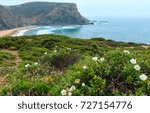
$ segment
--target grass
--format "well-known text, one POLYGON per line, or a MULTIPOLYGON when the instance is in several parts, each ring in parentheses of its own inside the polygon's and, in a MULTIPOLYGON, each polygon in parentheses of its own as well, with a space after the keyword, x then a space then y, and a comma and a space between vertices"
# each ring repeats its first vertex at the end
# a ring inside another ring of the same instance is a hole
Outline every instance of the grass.
POLYGON ((15 63, 11 61, 15 60, 14 59, 14 56, 12 54, 4 52, 0 52, 0 67, 6 67, 15 65, 15 63))
POLYGON ((19 52, 19 56, 22 60, 19 64, 18 68, 12 71, 8 69, 15 66, 15 64, 11 64, 15 58, 11 54, 4 52, 0 52, 0 67, 3 68, 3 72, 2 76, 7 76, 7 87, 3 87, 1 91, 1 95, 28 95, 26 96, 35 95, 52 95, 50 96, 59 95, 75 95, 79 96, 84 95, 90 95, 94 96, 99 95, 141 95, 150 95, 150 78, 149 80, 150 72, 150 48, 146 49, 139 44, 133 43, 116 42, 111 40, 106 40, 103 38, 81 39, 74 38, 70 38, 66 36, 54 35, 39 35, 37 36, 32 36, 10 37, 0 38, 0 49, 14 50, 19 52), (148 77, 147 80, 142 81, 140 77, 143 73, 148 77), (137 63, 133 64, 129 61, 133 58, 136 59, 137 63), (135 70, 134 65, 138 65, 141 67, 139 71, 135 70), (92 61, 93 57, 97 57, 99 59, 96 61, 92 61), (129 53, 124 53, 124 50, 131 52, 129 53), (87 67, 87 69, 83 69, 83 65, 87 67), (78 80, 78 83, 74 82, 78 80), (73 86, 75 88, 73 91, 73 86), (104 61, 101 59, 104 58, 104 61))

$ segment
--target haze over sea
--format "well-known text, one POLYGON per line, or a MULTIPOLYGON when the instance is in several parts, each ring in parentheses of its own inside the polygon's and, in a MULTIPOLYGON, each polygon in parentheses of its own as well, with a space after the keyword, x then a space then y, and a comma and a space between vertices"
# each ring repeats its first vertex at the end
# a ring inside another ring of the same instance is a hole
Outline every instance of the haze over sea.
POLYGON ((127 42, 132 42, 141 43, 150 44, 150 25, 149 18, 96 18, 92 19, 97 21, 96 22, 94 25, 86 25, 78 26, 80 25, 68 26, 42 26, 37 28, 20 31, 19 30, 18 36, 23 35, 32 35, 49 34, 57 34, 69 36, 73 38, 79 38, 88 39, 96 37, 102 37, 106 39, 111 39, 111 40, 127 42))

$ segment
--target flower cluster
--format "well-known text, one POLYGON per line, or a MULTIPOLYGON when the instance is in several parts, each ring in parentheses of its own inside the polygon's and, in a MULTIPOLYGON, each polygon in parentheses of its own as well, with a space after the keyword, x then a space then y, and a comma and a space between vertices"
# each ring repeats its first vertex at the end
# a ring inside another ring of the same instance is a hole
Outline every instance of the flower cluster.
MULTIPOLYGON (((133 64, 134 64, 134 68, 136 71, 140 71, 141 67, 137 64, 137 60, 133 58, 129 61, 133 64)), ((142 74, 138 77, 143 81, 144 81, 148 79, 148 77, 144 74, 142 74)), ((124 50, 124 53, 130 53, 128 50, 128 52, 124 50)))
POLYGON ((71 48, 67 48, 67 50, 73 50, 71 48))
MULTIPOLYGON (((74 91, 76 90, 76 86, 74 85, 70 86, 72 87, 65 89, 67 90, 63 89, 61 92, 61 95, 66 96, 72 96, 74 91)), ((76 79, 74 83, 77 84, 81 83, 80 82, 80 79, 76 79)), ((81 86, 84 87, 85 87, 85 83, 82 83, 81 86)))
MULTIPOLYGON (((94 61, 98 61, 98 57, 93 57, 92 60, 94 61)), ((103 56, 102 59, 101 57, 99 61, 103 62, 105 59, 103 56)))
POLYGON ((64 96, 72 96, 74 90, 75 92, 76 88, 74 85, 72 86, 68 89, 67 87, 66 91, 64 88, 61 92, 61 94, 64 96))

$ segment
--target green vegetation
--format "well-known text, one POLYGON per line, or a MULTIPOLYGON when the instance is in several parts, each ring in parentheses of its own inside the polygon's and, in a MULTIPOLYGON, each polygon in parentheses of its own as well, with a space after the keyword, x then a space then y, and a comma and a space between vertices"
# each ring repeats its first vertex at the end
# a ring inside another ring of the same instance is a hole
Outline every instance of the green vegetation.
MULTIPOLYGON (((3 65, 0 64, 0 68, 7 71, 2 75, 6 77, 7 82, 1 91, 0 95, 25 95, 29 96, 36 95, 34 96, 43 95, 57 96, 64 95, 78 95, 76 96, 90 95, 94 96, 99 95, 107 95, 111 96, 118 95, 146 95, 150 96, 150 48, 146 49, 139 44, 131 43, 116 42, 111 40, 106 40, 102 38, 95 38, 87 40, 82 39, 70 38, 65 36, 53 35, 40 35, 38 36, 7 37, 0 39, 0 49, 3 50, 3 49, 7 50, 18 51, 19 56, 22 60, 16 68, 12 71, 8 71, 9 66, 5 65, 8 63, 3 59, 11 60, 15 59, 12 55, 5 52, 0 52, 0 61, 3 65)), ((11 65, 12 69, 15 65, 11 65)))
POLYGON ((11 66, 15 64, 16 63, 10 61, 13 60, 14 58, 14 56, 12 54, 4 52, 0 52, 0 67, 2 67, 11 66))

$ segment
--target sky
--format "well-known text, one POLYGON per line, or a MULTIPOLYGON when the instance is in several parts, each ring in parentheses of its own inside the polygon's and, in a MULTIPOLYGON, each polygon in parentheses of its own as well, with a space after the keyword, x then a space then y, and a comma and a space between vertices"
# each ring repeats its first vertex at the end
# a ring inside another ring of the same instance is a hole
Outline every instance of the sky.
POLYGON ((84 16, 89 18, 96 17, 150 17, 150 0, 0 0, 0 4, 5 5, 14 5, 23 3, 27 2, 38 1, 58 2, 63 2, 76 3, 78 7, 79 12, 84 16))

